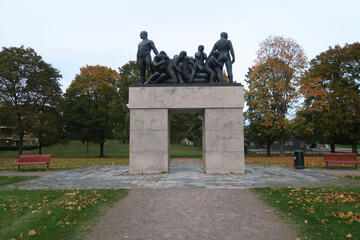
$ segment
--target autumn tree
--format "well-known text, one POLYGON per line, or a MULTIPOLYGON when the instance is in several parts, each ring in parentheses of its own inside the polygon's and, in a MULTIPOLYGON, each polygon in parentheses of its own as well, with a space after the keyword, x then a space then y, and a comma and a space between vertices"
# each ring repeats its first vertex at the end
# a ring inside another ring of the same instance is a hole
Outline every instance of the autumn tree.
POLYGON ((250 125, 247 139, 258 139, 258 136, 262 136, 267 146, 267 154, 270 155, 270 145, 275 139, 280 139, 280 155, 284 156, 284 149, 286 137, 290 126, 290 122, 288 116, 296 103, 298 95, 297 93, 299 81, 301 75, 307 67, 307 59, 301 46, 293 39, 276 36, 274 37, 270 36, 261 43, 257 55, 254 66, 250 68, 245 80, 249 85, 249 89, 245 94, 248 107, 245 117, 250 125))
POLYGON ((24 134, 32 134, 38 137, 41 145, 43 142, 43 137, 53 135, 53 124, 48 124, 52 115, 59 115, 58 101, 61 96, 60 85, 58 81, 61 76, 58 71, 49 64, 45 63, 42 59, 33 49, 21 47, 19 48, 11 47, 9 48, 4 48, 0 53, 0 123, 5 126, 12 129, 19 138, 19 155, 22 155, 24 134), (48 111, 47 118, 40 118, 44 113, 48 111), (40 128, 37 128, 39 122, 42 122, 40 128), (41 133, 36 130, 42 129, 41 133))
POLYGON ((83 140, 91 141, 96 143, 100 143, 100 157, 104 157, 104 145, 106 138, 112 134, 112 128, 110 125, 110 119, 113 107, 114 108, 117 85, 120 79, 120 75, 116 71, 104 66, 95 65, 97 66, 87 66, 80 69, 80 74, 77 74, 74 80, 66 91, 65 96, 66 108, 65 116, 68 120, 66 129, 71 133, 79 133, 79 128, 82 128, 82 135, 77 137, 83 140), (83 123, 79 124, 85 117, 78 111, 82 109, 87 114, 88 120, 83 123))
POLYGON ((300 92, 303 94, 305 100, 302 109, 298 112, 296 121, 298 126, 306 139, 313 142, 328 143, 331 145, 331 151, 335 153, 335 143, 351 144, 353 153, 357 153, 357 144, 360 139, 360 45, 358 42, 353 44, 346 44, 343 48, 338 45, 320 54, 310 61, 310 67, 302 79, 300 92))

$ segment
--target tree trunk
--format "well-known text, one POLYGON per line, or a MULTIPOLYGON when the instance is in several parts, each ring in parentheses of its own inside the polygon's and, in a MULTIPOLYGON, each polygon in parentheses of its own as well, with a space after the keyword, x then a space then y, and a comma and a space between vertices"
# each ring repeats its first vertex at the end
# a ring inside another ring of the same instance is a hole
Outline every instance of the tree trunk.
POLYGON ((38 154, 41 155, 42 153, 42 146, 43 145, 39 144, 39 149, 38 154))
POLYGON ((19 135, 19 141, 18 150, 18 154, 19 156, 23 154, 23 146, 24 132, 21 132, 19 135))
POLYGON ((89 141, 86 141, 86 152, 88 158, 89 156, 89 141))
POLYGON ((41 155, 42 153, 42 140, 40 139, 38 139, 39 143, 39 149, 38 154, 41 155))
POLYGON ((100 156, 98 157, 105 157, 104 154, 104 143, 102 140, 100 143, 100 156))
POLYGON ((354 142, 352 145, 352 153, 358 154, 357 153, 357 142, 354 142))
POLYGON ((271 142, 269 141, 267 141, 266 144, 267 155, 265 156, 270 157, 271 157, 271 147, 270 149, 271 145, 271 142))
POLYGON ((331 148, 331 153, 335 153, 335 144, 333 143, 330 144, 331 148))
POLYGON ((280 156, 283 156, 281 157, 285 156, 285 138, 284 134, 281 134, 280 139, 280 147, 279 145, 280 151, 280 156))

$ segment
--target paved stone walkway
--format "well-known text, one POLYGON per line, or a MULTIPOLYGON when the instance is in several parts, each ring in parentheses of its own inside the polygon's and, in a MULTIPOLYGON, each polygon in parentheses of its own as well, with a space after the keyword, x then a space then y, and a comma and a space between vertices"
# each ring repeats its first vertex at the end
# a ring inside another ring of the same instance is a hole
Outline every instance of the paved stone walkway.
POLYGON ((329 175, 325 173, 309 169, 299 170, 293 168, 277 166, 266 166, 246 164, 246 174, 205 174, 201 163, 193 163, 189 164, 184 163, 180 164, 170 164, 170 174, 134 175, 128 173, 129 165, 99 166, 69 170, 41 177, 36 179, 4 186, 0 189, 12 189, 16 188, 23 189, 70 189, 75 186, 78 189, 92 189, 100 188, 104 189, 115 188, 138 189, 175 188, 229 188, 239 189, 261 187, 318 187, 328 185, 335 185, 352 184, 351 180, 346 178, 329 175))

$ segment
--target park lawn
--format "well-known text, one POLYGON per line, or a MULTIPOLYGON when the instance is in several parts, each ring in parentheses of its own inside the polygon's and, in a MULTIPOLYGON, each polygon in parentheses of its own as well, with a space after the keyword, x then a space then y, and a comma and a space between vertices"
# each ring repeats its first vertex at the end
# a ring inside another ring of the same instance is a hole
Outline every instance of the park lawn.
MULTIPOLYGON (((74 141, 69 142, 68 144, 57 144, 53 146, 44 147, 42 150, 42 154, 51 154, 53 158, 97 158, 99 155, 100 144, 89 143, 89 155, 87 155, 87 146, 80 141, 74 141)), ((129 158, 129 145, 120 143, 116 140, 107 140, 104 145, 104 153, 106 157, 113 158, 129 158)), ((202 157, 202 146, 192 146, 180 144, 170 144, 170 157, 202 157)), ((0 158, 17 158, 18 154, 17 150, 10 151, 6 151, 2 150, 4 151, 0 151, 0 158)), ((23 151, 24 155, 38 155, 38 149, 33 150, 27 150, 23 151)))
POLYGON ((39 178, 36 176, 0 176, 0 186, 6 185, 8 184, 15 183, 32 179, 39 178))
MULTIPOLYGON (((89 143, 89 155, 87 155, 87 144, 80 141, 73 140, 65 144, 57 144, 52 146, 42 147, 42 154, 51 154, 55 158, 95 158, 99 156, 100 150, 100 144, 89 143)), ((104 153, 106 157, 117 158, 129 158, 129 145, 120 143, 116 140, 107 140, 104 145, 104 153)), ((17 149, 12 151, 0 151, 0 158, 17 158, 18 154, 17 149)), ((27 150, 23 151, 24 155, 38 155, 38 149, 33 150, 27 150)))
POLYGON ((104 210, 127 195, 128 191, 124 189, 96 190, 78 190, 74 189, 65 191, 55 190, 0 190, 0 233, 1 239, 83 239, 93 228, 96 224, 99 216, 104 213, 104 210))
POLYGON ((360 187, 349 187, 302 188, 264 188, 252 189, 255 193, 259 194, 261 199, 283 217, 292 226, 297 229, 302 239, 360 239, 360 187))
MULTIPOLYGON (((274 165, 278 165, 292 167, 294 166, 294 157, 251 157, 249 158, 245 157, 245 164, 255 164, 268 165, 266 164, 274 165)), ((326 166, 323 157, 304 157, 304 162, 305 168, 325 168, 326 166)), ((356 165, 352 164, 329 164, 329 169, 354 169, 356 165)), ((358 155, 357 160, 360 161, 360 157, 358 155)))
POLYGON ((170 157, 175 158, 201 158, 202 156, 202 146, 193 146, 181 144, 171 144, 170 147, 170 157))
MULTIPOLYGON (((65 170, 77 168, 88 167, 99 165, 114 165, 129 164, 129 158, 52 158, 50 165, 50 170, 65 170)), ((250 158, 245 158, 245 163, 248 164, 273 165, 278 165, 288 167, 294 167, 294 157, 252 157, 250 158)), ((325 168, 325 164, 322 157, 305 157, 305 168, 325 168)), ((19 160, 16 158, 0 158, 0 170, 16 170, 18 166, 14 166, 11 164, 19 160)), ((27 171, 34 170, 46 170, 46 165, 31 165, 29 166, 21 166, 21 170, 27 171)), ((354 169, 353 165, 343 164, 335 164, 328 167, 331 169, 354 169)), ((175 150, 179 152, 179 156, 184 157, 186 149, 184 149, 182 146, 175 150)), ((189 150, 189 154, 191 154, 192 150, 189 150)), ((359 156, 358 159, 360 160, 359 156)))
MULTIPOLYGON (((128 158, 52 158, 50 162, 50 170, 65 170, 85 167, 89 167, 97 165, 115 165, 128 164, 129 162, 128 158)), ((17 166, 13 166, 12 163, 18 162, 18 158, 4 158, 0 160, 0 170, 17 170, 17 166)), ((48 167, 45 165, 30 165, 26 166, 20 166, 21 171, 40 170, 45 171, 48 167)))
POLYGON ((360 176, 344 176, 353 180, 355 180, 360 181, 360 176))

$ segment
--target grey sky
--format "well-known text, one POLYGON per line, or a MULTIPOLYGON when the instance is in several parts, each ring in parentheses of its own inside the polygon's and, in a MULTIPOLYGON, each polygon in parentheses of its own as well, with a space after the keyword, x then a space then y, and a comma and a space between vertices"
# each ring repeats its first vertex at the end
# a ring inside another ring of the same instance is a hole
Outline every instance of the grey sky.
POLYGON ((117 70, 129 61, 136 59, 137 45, 140 41, 139 34, 143 29, 149 32, 149 39, 153 40, 158 50, 164 50, 171 57, 184 49, 191 57, 197 50, 197 46, 201 44, 205 46, 205 52, 209 53, 213 45, 220 37, 221 32, 226 31, 234 46, 236 61, 233 66, 234 80, 243 84, 248 68, 252 66, 260 42, 270 35, 279 35, 295 39, 304 49, 309 60, 334 45, 360 41, 360 0, 310 0, 290 1, 274 0, 270 1, 260 0, 245 1, 239 0, 228 1, 224 0, 143 0, 60 0, 0 0, 0 47, 20 46, 31 47, 49 63, 59 70, 63 76, 62 83, 64 92, 82 66, 89 65, 105 65, 117 70))

